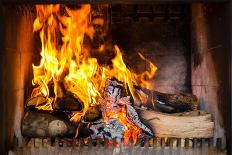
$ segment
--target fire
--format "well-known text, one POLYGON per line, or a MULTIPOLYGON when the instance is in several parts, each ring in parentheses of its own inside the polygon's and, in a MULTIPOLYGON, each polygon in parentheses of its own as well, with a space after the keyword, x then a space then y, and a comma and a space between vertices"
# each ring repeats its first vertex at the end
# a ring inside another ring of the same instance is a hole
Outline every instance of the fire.
MULTIPOLYGON (((49 99, 49 102, 45 105, 36 107, 39 109, 48 110, 52 110, 52 105, 57 95, 53 98, 49 96, 48 84, 53 83, 55 88, 58 81, 62 81, 66 90, 73 93, 74 95, 84 103, 84 109, 80 112, 75 114, 71 119, 72 121, 77 122, 83 117, 90 106, 97 104, 102 97, 106 80, 114 77, 123 83, 133 97, 135 98, 134 85, 139 85, 143 87, 149 88, 153 87, 151 83, 148 80, 152 78, 157 70, 156 66, 139 53, 139 56, 144 60, 148 62, 150 66, 150 71, 146 71, 138 75, 128 68, 124 62, 122 53, 117 45, 114 46, 115 57, 113 58, 111 66, 100 66, 96 58, 90 57, 90 49, 86 48, 84 44, 84 38, 87 36, 92 39, 94 35, 94 29, 91 23, 91 5, 81 5, 79 9, 72 9, 59 5, 36 5, 37 13, 37 17, 34 22, 33 29, 34 27, 34 32, 39 31, 41 42, 41 60, 38 66, 33 65, 34 78, 32 82, 36 86, 31 95, 33 97, 38 95, 42 95, 49 99)), ((141 130, 126 119, 126 114, 125 109, 123 110, 106 114, 118 119, 127 129, 124 137, 136 137, 141 130)), ((104 46, 101 46, 99 52, 104 52, 104 46)), ((94 21, 101 24, 105 21, 94 21)))
POLYGON ((133 123, 130 119, 129 121, 128 118, 126 115, 126 109, 124 106, 120 111, 108 112, 105 114, 105 117, 104 119, 106 122, 108 118, 113 118, 118 119, 120 123, 122 123, 125 127, 124 140, 125 145, 128 145, 129 143, 130 138, 134 139, 133 140, 133 143, 136 144, 137 140, 137 138, 139 134, 141 131, 141 129, 134 124, 133 123))

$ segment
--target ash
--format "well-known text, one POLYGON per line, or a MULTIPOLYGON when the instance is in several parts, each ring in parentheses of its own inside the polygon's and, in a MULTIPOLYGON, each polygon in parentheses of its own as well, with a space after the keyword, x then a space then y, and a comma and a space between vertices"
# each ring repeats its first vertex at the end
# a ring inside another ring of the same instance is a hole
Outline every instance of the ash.
POLYGON ((111 139, 115 138, 122 139, 124 134, 125 128, 117 119, 108 119, 110 120, 106 123, 101 123, 96 125, 92 125, 90 128, 93 132, 94 134, 91 135, 92 140, 93 139, 102 138, 107 139, 111 139))
POLYGON ((125 119, 127 122, 136 126, 150 136, 153 136, 153 132, 145 125, 141 122, 138 115, 131 102, 130 101, 130 96, 123 96, 123 84, 115 79, 107 79, 104 94, 104 98, 101 102, 101 108, 103 116, 103 121, 100 123, 91 125, 90 129, 94 132, 93 133, 90 137, 94 139, 99 138, 111 139, 114 138, 119 139, 123 138, 124 134, 126 130, 125 126, 118 120, 119 115, 123 115, 122 111, 125 110, 126 119, 125 119))

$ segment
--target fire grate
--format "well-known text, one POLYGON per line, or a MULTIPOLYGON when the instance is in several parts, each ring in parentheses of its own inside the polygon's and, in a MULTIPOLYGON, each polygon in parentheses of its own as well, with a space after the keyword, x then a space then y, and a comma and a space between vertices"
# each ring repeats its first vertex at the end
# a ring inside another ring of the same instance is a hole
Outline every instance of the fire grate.
POLYGON ((130 155, 137 154, 144 154, 148 155, 157 154, 184 154, 191 155, 200 154, 204 155, 206 154, 217 155, 221 155, 226 154, 226 151, 222 149, 221 142, 221 138, 218 138, 214 143, 213 138, 202 139, 197 139, 165 138, 158 138, 142 139, 138 139, 137 144, 133 145, 132 142, 127 146, 124 145, 123 140, 115 140, 109 141, 102 139, 95 140, 91 139, 82 139, 78 140, 66 139, 54 139, 52 138, 48 139, 33 138, 29 139, 25 139, 23 146, 19 146, 14 149, 9 151, 9 155, 32 155, 36 154, 41 155, 66 155, 79 154, 83 155, 110 154, 116 155, 117 154, 126 154, 130 155))

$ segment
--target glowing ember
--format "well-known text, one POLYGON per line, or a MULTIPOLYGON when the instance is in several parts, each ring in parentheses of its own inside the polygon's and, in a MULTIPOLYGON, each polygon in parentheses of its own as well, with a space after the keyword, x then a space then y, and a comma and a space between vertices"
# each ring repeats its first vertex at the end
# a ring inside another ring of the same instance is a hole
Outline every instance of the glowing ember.
MULTIPOLYGON (((52 104, 59 95, 55 90, 55 97, 51 97, 49 92, 48 83, 54 83, 54 90, 58 88, 57 83, 62 82, 66 90, 70 92, 83 103, 83 110, 74 114, 70 120, 77 123, 85 114, 89 107, 98 104, 102 104, 101 100, 104 99, 105 106, 108 107, 113 106, 111 101, 107 101, 106 96, 103 95, 107 79, 115 78, 123 83, 123 87, 127 89, 127 93, 132 95, 135 99, 135 94, 133 86, 136 85, 147 88, 153 88, 152 84, 147 81, 153 77, 157 69, 155 65, 154 65, 146 59, 139 52, 139 56, 144 60, 148 62, 150 66, 150 71, 146 71, 140 74, 135 74, 133 71, 129 70, 123 60, 122 54, 119 48, 115 45, 112 50, 115 52, 115 56, 112 60, 112 65, 104 66, 99 65, 97 59, 90 57, 90 49, 84 46, 84 39, 87 35, 91 40, 94 35, 94 29, 91 23, 90 17, 91 7, 90 5, 81 5, 79 9, 72 9, 59 5, 36 5, 37 17, 34 22, 34 31, 39 31, 42 45, 41 50, 41 60, 38 66, 33 65, 33 70, 34 76, 33 83, 36 87, 30 97, 43 96, 47 98, 48 102, 44 105, 37 106, 36 108, 46 110, 53 110, 52 104)), ((132 120, 128 120, 128 114, 125 106, 129 99, 123 98, 118 100, 123 106, 119 108, 114 108, 104 113, 104 123, 110 118, 118 120, 125 128, 124 138, 128 141, 130 137, 133 137, 134 141, 141 131, 141 126, 136 125, 132 120)), ((104 46, 100 46, 99 52, 104 52, 104 46)), ((105 23, 101 19, 100 24, 105 23)))

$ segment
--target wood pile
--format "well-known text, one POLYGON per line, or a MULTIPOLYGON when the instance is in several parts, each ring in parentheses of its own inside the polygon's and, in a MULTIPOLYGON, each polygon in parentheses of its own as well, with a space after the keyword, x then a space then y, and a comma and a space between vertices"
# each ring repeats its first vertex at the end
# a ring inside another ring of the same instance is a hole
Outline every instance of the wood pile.
POLYGON ((65 90, 61 83, 58 83, 55 90, 53 85, 49 85, 49 89, 56 91, 51 93, 50 98, 47 98, 43 96, 38 96, 28 99, 25 105, 27 112, 22 123, 22 132, 25 137, 38 137, 42 138, 51 137, 72 137, 77 136, 78 138, 89 137, 96 138, 96 135, 105 138, 122 138, 125 130, 122 124, 112 117, 107 118, 112 126, 103 124, 102 120, 106 115, 107 112, 121 110, 122 106, 126 108, 127 117, 126 120, 143 130, 144 133, 150 136, 163 137, 190 138, 208 138, 213 137, 214 123, 211 114, 198 110, 199 104, 197 97, 191 94, 168 94, 155 91, 146 90, 134 87, 138 100, 133 102, 130 96, 126 95, 123 87, 124 85, 115 79, 109 79, 104 92, 104 98, 99 105, 91 106, 88 109, 86 113, 82 118, 79 123, 73 123, 69 120, 73 115, 79 112, 82 112, 84 105, 75 95, 65 90), (46 106, 49 102, 51 107, 47 111, 38 109, 37 107, 46 106))

